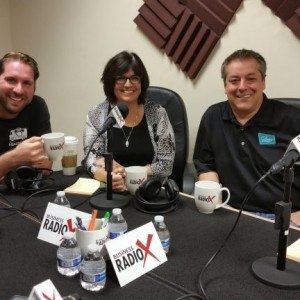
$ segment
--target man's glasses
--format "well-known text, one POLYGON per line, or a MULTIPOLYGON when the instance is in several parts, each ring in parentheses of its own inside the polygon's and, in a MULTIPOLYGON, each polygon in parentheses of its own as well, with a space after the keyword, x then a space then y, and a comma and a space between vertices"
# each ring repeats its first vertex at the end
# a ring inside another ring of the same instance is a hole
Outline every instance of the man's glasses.
POLYGON ((118 84, 123 85, 127 82, 128 78, 131 83, 132 84, 139 84, 141 81, 141 77, 137 75, 133 75, 129 77, 121 76, 116 76, 115 79, 115 83, 118 84))

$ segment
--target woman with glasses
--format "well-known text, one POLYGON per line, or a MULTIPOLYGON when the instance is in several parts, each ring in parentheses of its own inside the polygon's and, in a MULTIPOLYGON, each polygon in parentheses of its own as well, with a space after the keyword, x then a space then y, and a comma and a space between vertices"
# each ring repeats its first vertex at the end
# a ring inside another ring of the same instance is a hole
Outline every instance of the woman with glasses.
POLYGON ((175 143, 174 134, 165 109, 146 98, 146 92, 149 85, 149 78, 145 67, 139 56, 134 53, 123 51, 110 59, 104 69, 101 79, 106 97, 105 101, 95 106, 88 112, 84 134, 84 151, 86 156, 90 150, 86 162, 86 166, 94 178, 106 182, 106 174, 103 154, 107 152, 113 153, 113 162, 112 187, 113 191, 121 192, 126 190, 125 181, 125 167, 130 166, 146 166, 147 170, 148 176, 155 175, 168 176, 171 174, 175 155, 175 143), (112 108, 119 103, 123 103, 129 108, 129 112, 125 120, 125 125, 121 128, 112 127, 110 135, 114 138, 108 138, 107 132, 101 135, 97 138, 98 133, 102 127, 112 108))

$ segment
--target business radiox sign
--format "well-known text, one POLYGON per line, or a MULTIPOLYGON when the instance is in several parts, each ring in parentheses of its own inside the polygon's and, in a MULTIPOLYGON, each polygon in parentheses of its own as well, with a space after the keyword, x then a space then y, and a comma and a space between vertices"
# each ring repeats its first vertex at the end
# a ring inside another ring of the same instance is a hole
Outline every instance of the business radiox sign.
POLYGON ((38 239, 40 239, 58 246, 61 242, 64 234, 67 231, 75 232, 76 228, 75 221, 77 216, 83 219, 90 219, 92 215, 77 210, 65 207, 49 202, 45 213, 42 222, 39 232, 38 239))
POLYGON ((123 286, 167 261, 167 258, 156 231, 152 222, 150 222, 117 238, 106 242, 106 247, 121 286, 123 286))

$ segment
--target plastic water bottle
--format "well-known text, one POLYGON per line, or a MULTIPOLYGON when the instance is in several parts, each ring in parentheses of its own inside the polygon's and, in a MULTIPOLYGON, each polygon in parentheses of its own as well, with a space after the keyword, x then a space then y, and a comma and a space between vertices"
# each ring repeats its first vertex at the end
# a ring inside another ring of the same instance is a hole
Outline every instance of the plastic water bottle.
POLYGON ((84 258, 81 266, 80 273, 80 281, 83 288, 87 290, 96 292, 101 290, 105 287, 106 279, 106 263, 99 251, 97 244, 92 244, 88 246, 88 252, 84 258))
POLYGON ((71 208, 70 203, 66 196, 64 191, 59 191, 58 190, 57 195, 53 202, 58 205, 59 205, 71 208))
POLYGON ((169 252, 170 242, 170 234, 168 229, 164 221, 164 217, 160 215, 158 215, 154 217, 154 226, 157 232, 163 247, 166 254, 169 252))
POLYGON ((79 273, 80 265, 82 260, 81 251, 81 250, 76 241, 74 238, 74 233, 68 231, 64 233, 64 238, 57 251, 57 268, 59 273, 68 277, 71 277, 79 273))
POLYGON ((109 220, 108 224, 109 238, 112 239, 113 239, 127 232, 128 228, 127 223, 123 216, 122 215, 122 209, 118 208, 116 208, 112 210, 112 215, 109 220))

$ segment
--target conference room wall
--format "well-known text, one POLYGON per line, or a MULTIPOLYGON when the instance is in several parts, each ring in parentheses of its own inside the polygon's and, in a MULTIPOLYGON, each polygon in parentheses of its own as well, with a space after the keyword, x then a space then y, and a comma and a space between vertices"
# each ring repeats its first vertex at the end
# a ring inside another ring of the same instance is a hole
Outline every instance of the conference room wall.
MULTIPOLYGON (((64 132, 69 135, 75 135, 80 138, 79 157, 83 157, 82 144, 82 135, 87 111, 94 105, 104 100, 104 94, 99 79, 105 64, 111 56, 125 49, 136 52, 143 60, 149 72, 152 85, 165 86, 178 92, 185 101, 189 121, 190 135, 190 160, 192 155, 197 131, 200 119, 205 110, 212 104, 225 99, 223 84, 220 78, 220 66, 225 57, 238 48, 251 48, 261 53, 268 61, 268 71, 266 93, 271 97, 299 97, 300 59, 300 41, 280 19, 260 0, 244 0, 231 22, 195 80, 190 80, 161 50, 154 46, 133 21, 144 2, 140 0, 112 0, 108 1, 94 0, 10 0, 10 10, 6 0, 2 4, 10 17, 10 24, 5 23, 6 33, 1 28, 1 45, 4 39, 7 46, 0 49, 3 55, 8 46, 31 54, 40 64, 41 76, 37 84, 37 93, 46 99, 50 110, 53 130, 64 132)), ((1 9, 1 14, 7 18, 6 13, 1 9)), ((54 168, 61 168, 58 163, 54 168)))
POLYGON ((1 0, 0 3, 0 51, 0 55, 6 53, 12 49, 11 31, 10 20, 10 11, 9 0, 1 0))

